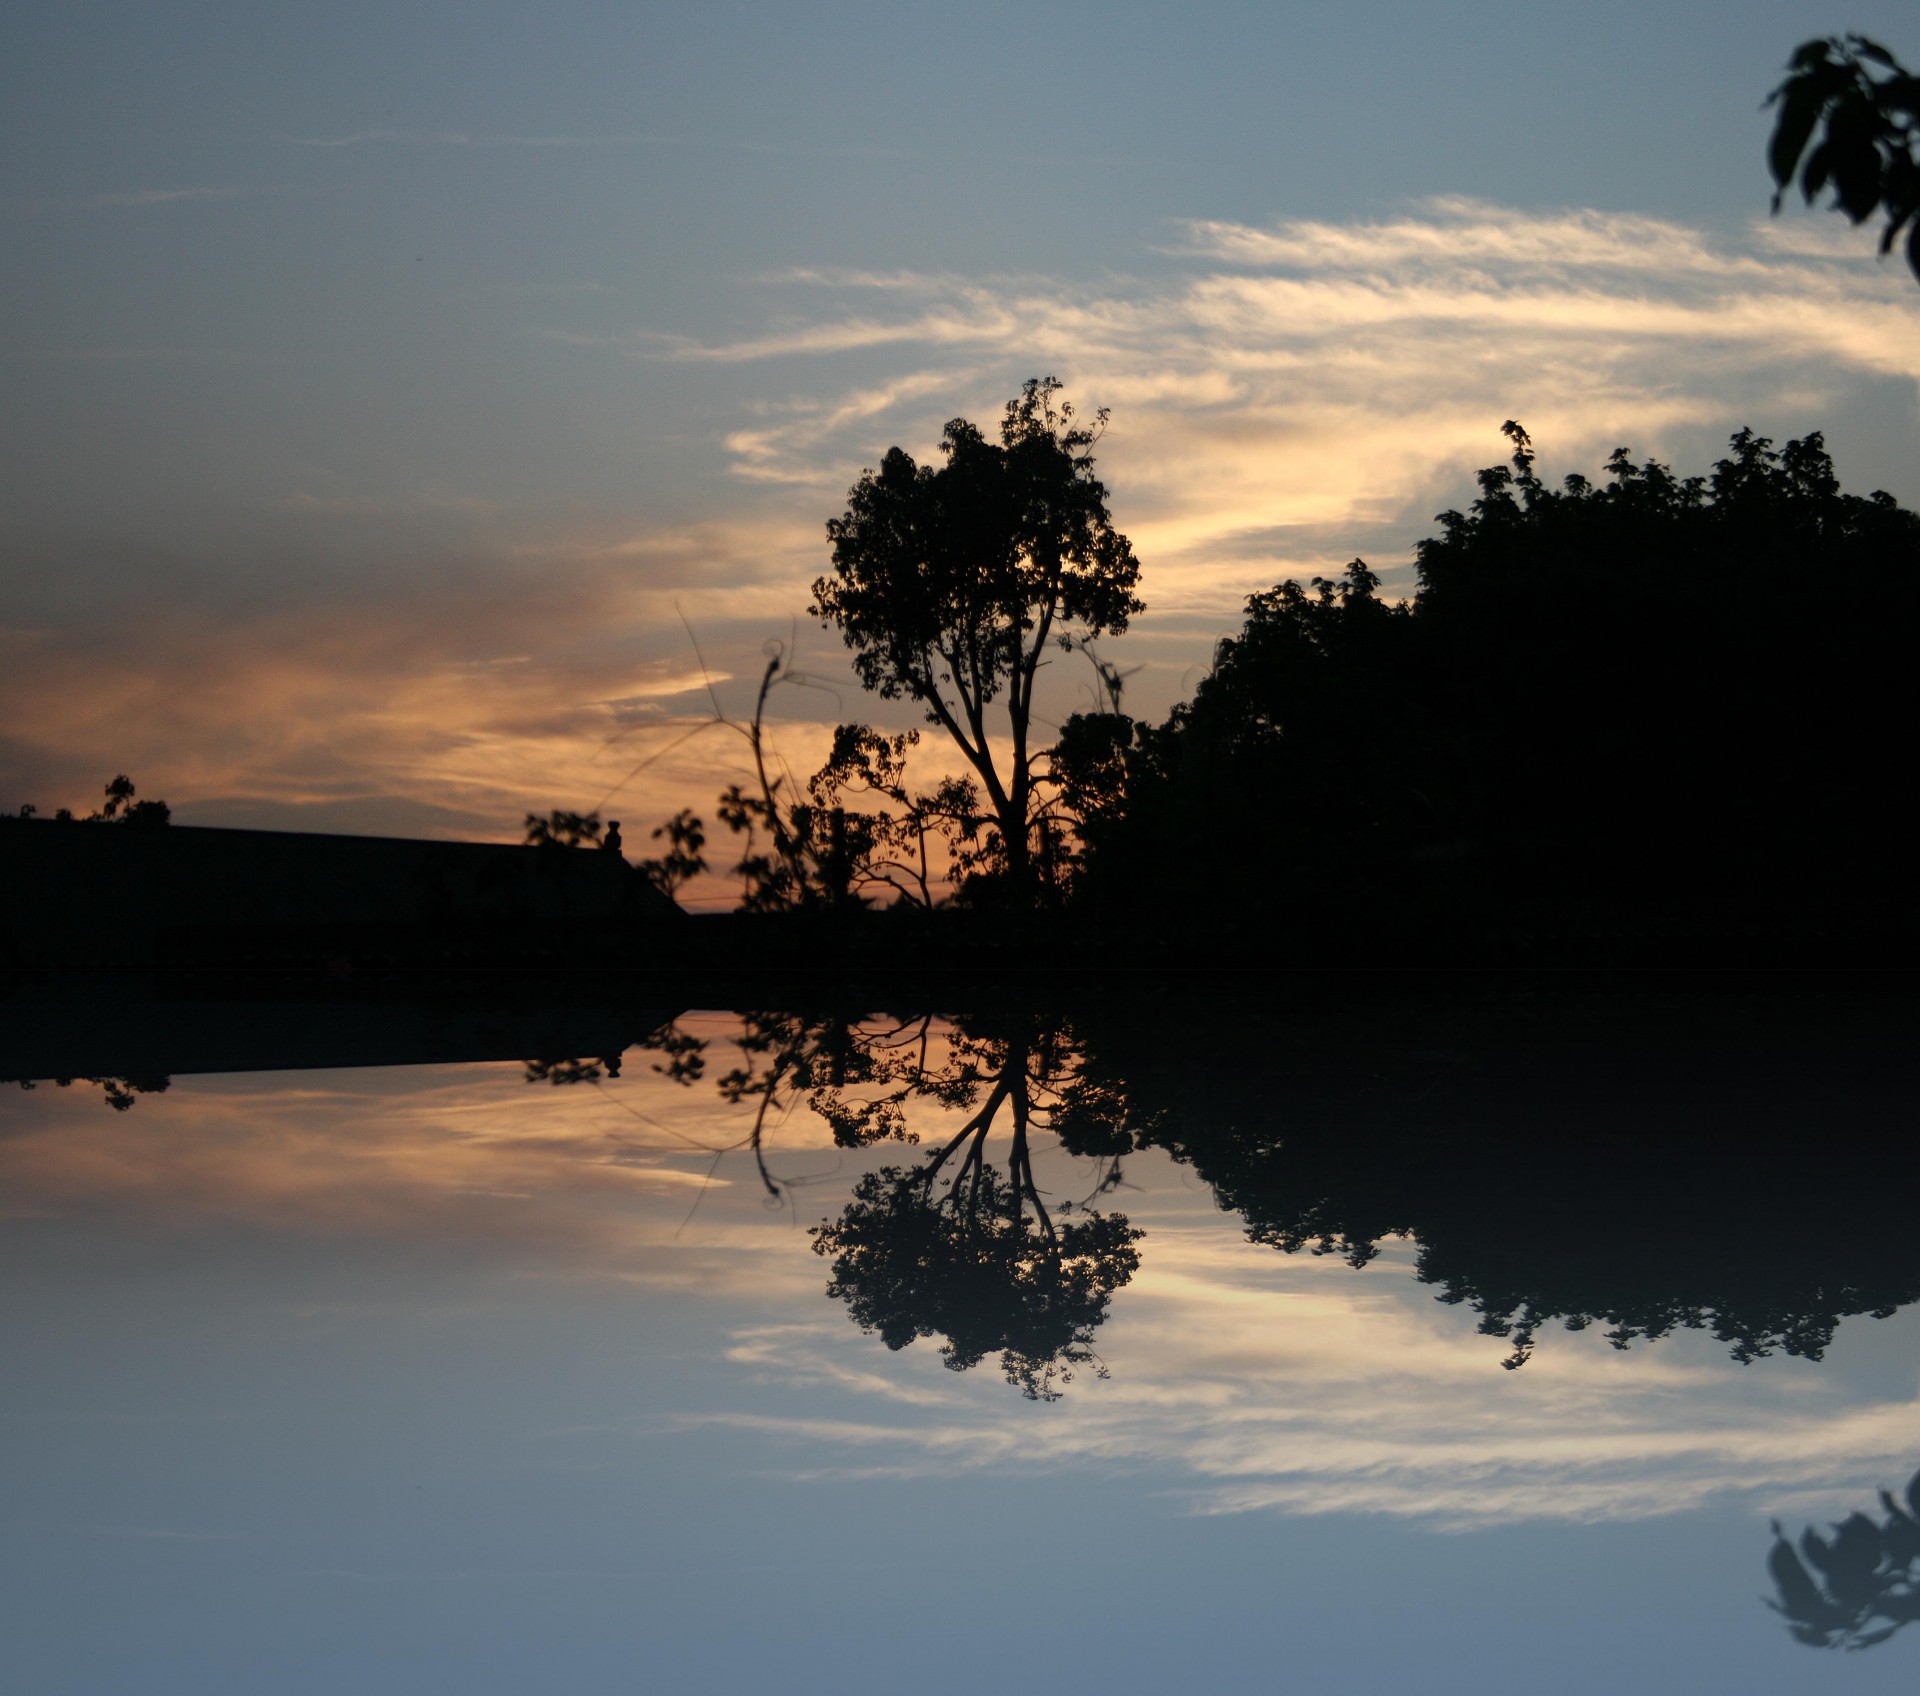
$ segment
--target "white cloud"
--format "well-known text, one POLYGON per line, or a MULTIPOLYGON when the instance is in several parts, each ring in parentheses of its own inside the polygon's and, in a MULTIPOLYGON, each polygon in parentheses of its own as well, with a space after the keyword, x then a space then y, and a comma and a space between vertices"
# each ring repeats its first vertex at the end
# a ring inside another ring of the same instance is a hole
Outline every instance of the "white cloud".
POLYGON ((1533 214, 1459 198, 1425 202, 1398 219, 1351 225, 1295 220, 1263 228, 1213 221, 1188 223, 1174 276, 1102 282, 800 269, 769 276, 768 287, 805 290, 809 306, 756 333, 717 343, 662 336, 627 343, 631 351, 682 362, 801 365, 799 391, 725 438, 740 478, 799 489, 841 489, 894 440, 924 454, 954 412, 988 418, 1024 374, 1059 372, 1083 401, 1115 409, 1100 458, 1120 519, 1143 557, 1151 606, 1230 611, 1246 590, 1379 544, 1378 527, 1397 526, 1396 549, 1427 525, 1436 491, 1503 452, 1498 423, 1520 416, 1541 445, 1547 465, 1597 474, 1599 458, 1621 442, 1658 452, 1676 431, 1727 428, 1786 412, 1812 426, 1862 382, 1920 379, 1920 309, 1909 280, 1828 238, 1774 223, 1723 237, 1657 218, 1574 209, 1533 214))
POLYGON ((1712 1341, 1692 1334, 1621 1354, 1593 1336, 1554 1336, 1521 1372, 1509 1374, 1463 1310, 1443 1307, 1388 1260, 1359 1273, 1335 1261, 1283 1256, 1245 1244, 1229 1221, 1172 1227, 1138 1207, 1135 1222, 1149 1221, 1141 1272, 1119 1298, 1099 1345, 1114 1367, 1110 1381, 1077 1385, 1045 1416, 1018 1418, 990 1365, 960 1379, 938 1369, 930 1347, 901 1356, 878 1387, 857 1382, 874 1340, 805 1325, 745 1332, 733 1355, 762 1377, 922 1403, 934 1412, 905 1419, 851 1408, 836 1416, 717 1413, 702 1421, 751 1428, 799 1449, 784 1469, 800 1478, 939 1476, 996 1467, 1121 1469, 1159 1475, 1197 1513, 1375 1513, 1453 1531, 1531 1520, 1587 1522, 1658 1517, 1741 1499, 1763 1514, 1873 1486, 1910 1469, 1920 1398, 1857 1399, 1807 1364, 1777 1360, 1740 1368, 1712 1341))

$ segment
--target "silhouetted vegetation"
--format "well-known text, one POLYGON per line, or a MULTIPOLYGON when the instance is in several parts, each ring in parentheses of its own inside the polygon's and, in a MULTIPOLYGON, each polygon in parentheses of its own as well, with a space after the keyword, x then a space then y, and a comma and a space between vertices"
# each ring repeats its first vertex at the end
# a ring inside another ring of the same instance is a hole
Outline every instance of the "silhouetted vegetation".
MULTIPOLYGON (((736 1147, 751 1150, 770 1204, 790 1205, 796 1180, 777 1176, 769 1135, 802 1104, 827 1123, 839 1148, 918 1144, 930 1124, 941 1128, 931 1152, 863 1174, 846 1209, 814 1228, 815 1249, 834 1264, 829 1292, 892 1349, 934 1335, 957 1370, 997 1352, 1010 1383, 1045 1400, 1095 1358, 1092 1335, 1138 1263, 1140 1231, 1093 1204, 1119 1186, 1125 1156, 1157 1149, 1192 1169, 1258 1245, 1370 1264, 1387 1244, 1404 1241, 1441 1302, 1470 1306, 1512 1370, 1526 1364, 1547 1325, 1600 1330, 1616 1349, 1690 1329, 1710 1331, 1741 1364, 1778 1353, 1818 1361, 1847 1315, 1885 1316, 1920 1297, 1920 1272, 1908 1247, 1909 1198, 1920 1167, 1907 1133, 1916 1075, 1913 1031, 1901 1007, 1631 998, 1468 1001, 1413 995, 1367 1019, 1245 995, 1174 1008, 1121 998, 1074 1016, 1004 1012, 943 1021, 759 1011, 742 1016, 737 1063, 716 1076, 720 1096, 753 1114, 736 1147), (1035 1176, 1034 1138, 1092 1166, 1062 1199, 1035 1176), (1827 1158, 1874 1174, 1867 1184, 1822 1177, 1827 1158)), ((669 1023, 645 1040, 657 1071, 687 1085, 706 1074, 709 1043, 669 1023)), ((528 1072, 555 1082, 597 1078, 597 1063, 528 1072)))
POLYGON ((636 862, 636 869, 664 895, 674 899, 687 883, 709 868, 703 852, 706 840, 704 822, 688 809, 683 809, 668 821, 651 832, 651 839, 667 843, 663 854, 636 862))
POLYGON ((1920 1472, 1906 1485, 1904 1506, 1885 1490, 1879 1492, 1884 1516, 1880 1522, 1858 1511, 1823 1535, 1809 1528, 1801 1535, 1798 1553, 1774 1521, 1775 1541, 1767 1562, 1779 1598, 1766 1604, 1786 1618, 1791 1636, 1810 1647, 1856 1651, 1884 1643, 1903 1627, 1920 1619, 1920 1472))
MULTIPOLYGON (((827 1124, 841 1149, 921 1141, 909 1112, 968 1115, 918 1164, 887 1166, 861 1176, 844 1211, 812 1228, 814 1251, 832 1260, 828 1295, 844 1300, 854 1321, 896 1351, 918 1338, 940 1336, 944 1364, 963 1371, 996 1354, 1007 1381, 1033 1400, 1056 1400, 1079 1371, 1106 1376, 1092 1341, 1113 1296, 1138 1267, 1137 1232, 1122 1214, 1099 1211, 1091 1202, 1117 1182, 1112 1099, 1083 1077, 1081 1049, 1061 1020, 1018 1014, 937 1024, 930 1016, 871 1020, 781 1012, 749 1012, 734 1042, 741 1059, 714 1079, 721 1099, 752 1110, 751 1127, 736 1146, 750 1150, 770 1204, 786 1205, 794 1184, 773 1174, 768 1134, 802 1101, 827 1124), (1069 1153, 1094 1157, 1103 1169, 1089 1196, 1050 1203, 1034 1172, 1033 1136, 1050 1132, 1069 1153), (1004 1119, 1009 1139, 1002 1166, 988 1144, 1004 1119)), ((658 1073, 688 1086, 706 1074, 708 1043, 669 1023, 645 1039, 658 1073)), ((579 1061, 527 1066, 528 1081, 594 1082, 600 1067, 579 1061)))
MULTIPOLYGON (((118 823, 145 827, 165 825, 171 821, 171 809, 165 801, 156 799, 136 800, 136 785, 124 774, 118 774, 105 784, 103 803, 93 813, 76 817, 69 808, 59 808, 52 816, 52 823, 118 823)), ((14 814, 0 813, 0 822, 35 819, 40 811, 33 803, 22 804, 14 814)))
POLYGON ((1054 378, 1030 380, 1006 408, 997 445, 966 419, 952 419, 941 438, 942 465, 921 465, 897 446, 853 487, 845 515, 828 523, 834 570, 814 582, 811 612, 845 638, 861 683, 884 699, 911 699, 952 738, 979 779, 986 806, 959 791, 935 809, 941 816, 984 814, 991 821, 974 857, 961 868, 961 886, 969 900, 1029 907, 1058 886, 1059 828, 1051 814, 1033 713, 1037 674, 1050 649, 1065 651, 1124 628, 1142 605, 1134 593, 1139 571, 1128 539, 1114 528, 1090 452, 1108 415, 1082 426, 1054 378), (1009 748, 1003 757, 991 745, 997 717, 1009 748))
MULTIPOLYGON (((815 1252, 833 1261, 828 1295, 844 1300, 854 1321, 897 1351, 918 1337, 941 1336, 943 1363, 963 1371, 996 1352, 1006 1379, 1031 1399, 1056 1400, 1079 1369, 1107 1375, 1091 1343, 1113 1296, 1138 1266, 1137 1231, 1124 1216, 1066 1202, 1057 1223, 1034 1176, 1031 1134, 1036 1128, 1059 1130, 1076 1103, 1077 1050, 1058 1027, 1015 1019, 989 1037, 959 1038, 957 1069, 928 1082, 929 1091, 957 1100, 956 1078, 964 1078, 968 1106, 982 1089, 985 1097, 956 1132, 917 1166, 886 1166, 859 1179, 848 1207, 813 1230, 815 1252), (1004 1109, 1011 1137, 1003 1175, 988 1156, 988 1139, 1004 1109)), ((875 1116, 872 1102, 836 1106, 836 1141, 897 1120, 897 1095, 875 1116)))
POLYGON ((597 812, 581 813, 554 808, 545 815, 527 813, 524 820, 524 841, 526 845, 553 848, 570 848, 585 845, 598 845, 602 836, 602 822, 597 812))
MULTIPOLYGON (((118 1113, 131 1110, 138 1095, 163 1093, 171 1087, 171 1079, 166 1076, 89 1076, 81 1079, 58 1077, 53 1080, 57 1087, 68 1088, 76 1081, 92 1084, 102 1090, 105 1104, 118 1113)), ((32 1091, 36 1086, 32 1080, 18 1080, 18 1088, 32 1091)))
POLYGON ((1917 1076, 1913 1034, 1904 1010, 1837 1009, 1799 1002, 1570 999, 1448 1007, 1444 997, 1412 997, 1351 1015, 1226 999, 1177 1021, 1141 1008, 1078 1021, 1089 1051, 1085 1075, 1126 1101, 1126 1143, 1163 1148, 1207 1181, 1220 1205, 1242 1216, 1249 1239, 1291 1253, 1337 1254, 1359 1269, 1396 1239, 1413 1247, 1417 1277, 1480 1314, 1479 1330, 1508 1344, 1507 1367, 1523 1365, 1546 1324, 1601 1328, 1615 1348, 1689 1329, 1707 1329, 1742 1363, 1777 1352, 1817 1361, 1847 1314, 1885 1316, 1920 1297, 1920 1268, 1910 1250, 1910 1196, 1920 1165, 1907 1133, 1917 1076))
POLYGON ((1833 209, 1843 211, 1856 226, 1884 212, 1880 252, 1883 259, 1904 235, 1907 260, 1920 280, 1920 127, 1920 81, 1881 45, 1859 34, 1807 41, 1792 55, 1787 78, 1768 99, 1779 113, 1769 148, 1769 163, 1777 187, 1772 206, 1777 214, 1784 194, 1798 180, 1806 204, 1830 188, 1833 209))
POLYGON ((1909 634, 1920 611, 1920 520, 1884 494, 1844 495, 1818 434, 1782 447, 1742 430, 1708 477, 1685 477, 1617 450, 1600 485, 1572 475, 1556 490, 1539 478, 1527 432, 1511 422, 1512 464, 1480 472, 1480 498, 1417 548, 1418 592, 1404 604, 1383 598, 1377 574, 1356 560, 1341 581, 1288 582, 1257 596, 1193 697, 1162 725, 1073 724, 1061 743, 1090 799, 1084 890, 1088 915, 1158 919, 1163 933, 1397 945, 1412 936, 1468 955, 1582 935, 1693 936, 1825 930, 1877 937, 1912 923, 1914 828, 1905 779, 1914 725, 1909 634))

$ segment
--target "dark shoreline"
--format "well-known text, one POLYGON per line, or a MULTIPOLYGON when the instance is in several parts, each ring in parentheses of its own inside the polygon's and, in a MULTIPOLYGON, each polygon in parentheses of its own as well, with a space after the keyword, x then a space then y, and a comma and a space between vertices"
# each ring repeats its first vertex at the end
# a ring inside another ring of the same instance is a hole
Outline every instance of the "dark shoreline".
POLYGON ((1604 1044, 1609 1026, 1630 1040, 1759 1042, 1764 1031, 1783 1043, 1849 1033, 1899 1045, 1920 1041, 1920 972, 1885 970, 1338 969, 1226 970, 1066 967, 938 969, 903 961, 886 968, 837 965, 569 970, 401 969, 361 972, 183 970, 0 971, 0 1081, 617 1057, 687 1010, 791 1012, 848 1023, 894 1014, 987 1018, 1039 1015, 1095 1024, 1141 1045, 1190 1041, 1210 1029, 1286 1028, 1346 1050, 1374 1036, 1389 1047, 1420 1031, 1511 1039, 1532 1028, 1604 1044))

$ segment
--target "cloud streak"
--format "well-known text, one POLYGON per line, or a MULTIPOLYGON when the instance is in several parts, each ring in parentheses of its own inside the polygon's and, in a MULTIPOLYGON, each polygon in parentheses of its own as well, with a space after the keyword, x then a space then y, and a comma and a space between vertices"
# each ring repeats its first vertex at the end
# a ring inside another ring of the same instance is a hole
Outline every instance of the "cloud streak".
MULTIPOLYGON (((0 803, 83 804, 108 771, 124 769, 204 822, 283 822, 499 836, 525 811, 615 797, 636 821, 704 808, 737 770, 729 737, 697 731, 707 712, 681 621, 692 621, 717 675, 757 677, 764 641, 804 635, 803 663, 841 693, 782 699, 794 719, 870 716, 898 728, 914 718, 858 694, 837 641, 803 624, 810 582, 825 564, 822 528, 857 475, 895 442, 924 457, 956 414, 989 425, 1022 378, 1057 371, 1082 403, 1114 409, 1098 455, 1117 521, 1136 543, 1149 610, 1112 657, 1146 666, 1131 687, 1136 711, 1157 716, 1190 687, 1250 592, 1366 557, 1402 592, 1434 511, 1472 499, 1471 469, 1503 455, 1499 422, 1519 417, 1541 446, 1543 473, 1596 470, 1618 444, 1701 468, 1742 423, 1779 436, 1827 426, 1866 396, 1920 383, 1920 302, 1908 281, 1819 226, 1781 221, 1718 234, 1655 218, 1578 209, 1531 212, 1448 198, 1375 221, 1184 222, 1140 274, 1089 278, 798 267, 760 273, 762 319, 725 338, 610 320, 597 296, 569 323, 562 297, 542 296, 526 329, 558 362, 609 349, 736 396, 708 429, 735 493, 702 493, 679 512, 516 509, 480 465, 426 488, 353 489, 301 471, 261 498, 275 532, 250 545, 244 592, 197 604, 164 568, 132 562, 107 574, 91 535, 22 572, 11 631, 0 633, 0 803), (79 614, 30 615, 42 584, 101 576, 79 614)), ((386 130, 308 140, 329 146, 613 145, 642 137, 507 137, 386 130)), ((10 359, 159 364, 217 355, 135 347, 9 353, 10 359)), ((1054 720, 1080 705, 1078 672, 1051 670, 1041 711, 1054 720)), ((821 746, 816 725, 781 732, 803 771, 821 746)))
POLYGON ((1760 1512, 1849 1485, 1865 1488, 1910 1466, 1919 1399, 1854 1397, 1798 1362, 1737 1368, 1705 1337, 1676 1339, 1620 1355, 1592 1337, 1558 1339, 1519 1375, 1504 1373, 1459 1310, 1441 1307, 1399 1267, 1379 1263, 1362 1274, 1330 1260, 1277 1255, 1236 1240, 1230 1226, 1155 1222, 1151 1202, 1129 1210, 1149 1227, 1144 1265, 1100 1339, 1115 1377, 1086 1387, 1045 1420, 1014 1421, 996 1401, 1004 1385, 898 1368, 892 1376, 918 1395, 919 1416, 878 1411, 907 1401, 893 1382, 875 1391, 860 1382, 851 1340, 823 1325, 744 1333, 734 1355, 765 1381, 840 1386, 857 1400, 835 1415, 716 1412, 701 1421, 752 1430, 799 1453, 788 1475, 805 1479, 946 1477, 977 1470, 1111 1470, 1160 1478, 1196 1513, 1372 1514, 1454 1532, 1526 1521, 1596 1522, 1658 1518, 1743 1499, 1760 1512), (923 1377, 946 1377, 951 1390, 941 1399, 923 1377))
POLYGON ((1182 225, 1174 276, 1100 282, 802 269, 768 275, 768 288, 805 291, 809 307, 764 330, 721 342, 654 336, 628 342, 628 352, 675 362, 776 368, 804 391, 726 438, 740 478, 831 491, 893 439, 926 446, 953 412, 990 413, 1024 374, 1058 371, 1084 400, 1116 410, 1101 456, 1121 517, 1148 564, 1150 602, 1219 609, 1286 572, 1337 563, 1397 525, 1396 552, 1425 519, 1417 504, 1499 451, 1498 422, 1521 416, 1552 460, 1595 471, 1594 459, 1624 441, 1645 451, 1783 413, 1808 427, 1863 382, 1920 382, 1920 312, 1905 281, 1834 244, 1771 225, 1724 237, 1656 218, 1581 210, 1529 213, 1458 198, 1425 202, 1397 219, 1348 225, 1299 220, 1263 227, 1204 220, 1182 225), (832 373, 855 360, 874 372, 855 387, 835 386, 832 373))
POLYGON ((261 192, 237 187, 192 186, 104 192, 83 196, 38 198, 23 203, 34 208, 73 210, 146 207, 176 203, 222 201, 245 197, 261 192))

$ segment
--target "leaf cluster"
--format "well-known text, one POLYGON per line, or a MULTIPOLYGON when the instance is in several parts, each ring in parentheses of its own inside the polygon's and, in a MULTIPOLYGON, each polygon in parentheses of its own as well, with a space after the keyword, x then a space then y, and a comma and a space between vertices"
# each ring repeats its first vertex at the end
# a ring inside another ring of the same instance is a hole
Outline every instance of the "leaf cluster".
POLYGON ((1800 1538, 1798 1552, 1774 1522, 1774 1541, 1767 1564, 1779 1598, 1766 1604, 1786 1619, 1791 1636, 1810 1647, 1859 1651, 1884 1643, 1905 1626, 1920 1620, 1920 1472, 1904 1490, 1904 1504, 1882 1490, 1883 1520, 1856 1512, 1823 1535, 1809 1527, 1800 1538))
POLYGON ((846 513, 826 526, 835 570, 814 583, 811 613, 844 636, 863 686, 887 699, 916 698, 942 723, 936 703, 951 689, 977 710, 1033 668, 1039 642, 1077 626, 1094 635, 1122 632, 1141 604, 1133 592, 1139 575, 1130 542, 1112 526, 1105 487, 1093 474, 1091 449, 1107 417, 1103 411, 1092 428, 1076 423, 1071 403, 1057 403, 1057 380, 1031 379, 1007 406, 996 444, 964 417, 949 421, 939 443, 943 464, 919 464, 898 446, 853 486, 846 513))
POLYGON ((524 845, 550 848, 571 848, 600 842, 603 828, 598 812, 581 813, 554 808, 544 816, 529 812, 524 816, 524 845))
POLYGON ((682 887, 709 869, 703 850, 706 842, 704 822, 689 809, 683 809, 650 833, 652 840, 667 842, 664 854, 639 860, 634 868, 666 896, 674 899, 682 887))
POLYGON ((1879 247, 1883 258, 1905 234, 1905 253, 1916 278, 1920 280, 1920 166, 1915 153, 1920 114, 1920 79, 1903 67, 1886 48, 1860 34, 1806 41, 1792 56, 1787 77, 1768 99, 1779 111, 1769 148, 1769 164, 1777 187, 1774 211, 1796 179, 1807 205, 1830 189, 1834 208, 1843 211, 1856 226, 1883 211, 1886 221, 1879 247))
POLYGON ((1135 592, 1140 571, 1129 540, 1114 527, 1091 451, 1106 423, 1105 411, 1085 425, 1052 377, 1029 380, 1006 408, 996 442, 963 417, 947 423, 937 463, 921 463, 897 446, 852 487, 845 513, 826 525, 834 569, 814 582, 810 613, 843 636, 863 686, 886 699, 913 699, 958 745, 980 781, 993 832, 979 840, 980 870, 998 875, 1015 905, 1029 903, 1046 876, 1057 830, 1037 796, 1033 717, 1035 682, 1051 651, 1071 652, 1105 634, 1122 632, 1142 605, 1135 592), (996 753, 994 736, 1002 735, 1011 753, 996 753))
POLYGON ((1106 1375, 1091 1344, 1114 1292, 1128 1281, 1138 1264, 1137 1231, 1121 1215, 1090 1212, 1054 1231, 1044 1229, 1031 1210, 1021 1207, 1017 1180, 987 1165, 968 1182, 934 1195, 925 1168, 886 1167, 862 1177, 841 1217, 813 1229, 813 1250, 834 1262, 827 1294, 845 1301, 854 1321, 896 1351, 920 1337, 941 1336, 941 1359, 950 1370, 963 1371, 998 1353, 1005 1378, 1031 1400, 1057 1400, 1078 1368, 1106 1375))

